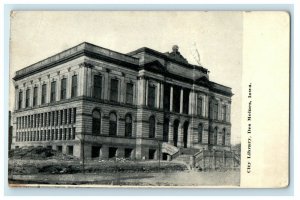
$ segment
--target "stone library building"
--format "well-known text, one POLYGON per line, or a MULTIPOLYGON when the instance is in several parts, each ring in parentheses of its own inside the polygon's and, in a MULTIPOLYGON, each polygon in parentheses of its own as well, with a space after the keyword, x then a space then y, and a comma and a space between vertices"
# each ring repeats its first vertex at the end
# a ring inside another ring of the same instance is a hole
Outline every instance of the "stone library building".
POLYGON ((209 70, 203 67, 191 64, 180 54, 178 46, 174 45, 171 51, 164 53, 145 47, 124 54, 85 42, 17 71, 14 76, 15 97, 14 108, 12 115, 13 132, 11 148, 41 147, 50 148, 57 151, 80 158, 91 159, 105 159, 118 158, 151 160, 156 159, 170 160, 179 152, 198 152, 202 150, 221 151, 230 151, 231 147, 230 139, 231 135, 231 98, 233 94, 230 88, 209 80, 209 70))

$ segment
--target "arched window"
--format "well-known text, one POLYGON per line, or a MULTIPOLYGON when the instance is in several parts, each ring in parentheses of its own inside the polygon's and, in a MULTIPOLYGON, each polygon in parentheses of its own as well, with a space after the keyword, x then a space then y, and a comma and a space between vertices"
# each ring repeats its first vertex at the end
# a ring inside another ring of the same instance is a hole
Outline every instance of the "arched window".
POLYGON ((101 116, 99 111, 98 110, 94 110, 92 114, 93 119, 92 120, 92 134, 97 135, 101 134, 100 133, 101 127, 101 116))
POLYGON ((214 145, 217 145, 218 132, 218 128, 216 127, 215 126, 214 133, 214 145))
POLYGON ((149 138, 155 138, 155 117, 153 116, 152 115, 149 119, 149 138))
POLYGON ((198 143, 202 143, 203 135, 202 136, 203 132, 203 125, 200 123, 198 127, 198 143))
POLYGON ((222 145, 225 146, 225 141, 226 133, 226 129, 224 127, 222 135, 222 145))
POLYGON ((115 136, 116 134, 117 136, 117 117, 115 113, 110 113, 109 118, 109 135, 115 136))
POLYGON ((132 135, 132 118, 130 114, 127 114, 125 117, 125 137, 131 137, 132 135))

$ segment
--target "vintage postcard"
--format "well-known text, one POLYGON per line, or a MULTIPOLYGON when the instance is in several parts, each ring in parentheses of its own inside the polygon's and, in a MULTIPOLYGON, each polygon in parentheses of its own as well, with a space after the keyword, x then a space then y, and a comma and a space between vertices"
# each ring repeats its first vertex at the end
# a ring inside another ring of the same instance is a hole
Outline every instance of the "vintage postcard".
POLYGON ((289 118, 290 16, 287 12, 199 11, 28 11, 12 11, 10 22, 10 111, 8 181, 11 187, 67 186, 72 187, 191 187, 277 188, 289 186, 289 118))

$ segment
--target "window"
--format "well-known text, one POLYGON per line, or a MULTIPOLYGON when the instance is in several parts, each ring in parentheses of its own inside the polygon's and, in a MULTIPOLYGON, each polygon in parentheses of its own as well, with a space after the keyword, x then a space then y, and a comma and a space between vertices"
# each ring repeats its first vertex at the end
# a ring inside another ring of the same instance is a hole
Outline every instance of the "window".
POLYGON ((91 157, 94 158, 99 158, 100 156, 100 152, 101 146, 92 146, 92 150, 91 155, 92 153, 91 157))
POLYGON ((23 94, 22 90, 20 90, 19 93, 18 105, 18 109, 21 109, 22 108, 23 94))
POLYGON ((156 150, 154 149, 149 149, 149 153, 148 158, 149 160, 153 160, 155 157, 156 150))
POLYGON ((214 119, 216 119, 217 121, 218 117, 218 103, 215 103, 214 106, 214 110, 213 108, 214 112, 213 110, 214 115, 214 119))
POLYGON ((60 145, 58 146, 57 147, 57 152, 62 153, 62 146, 60 145))
POLYGON ((199 124, 198 129, 198 143, 202 143, 203 141, 202 142, 203 136, 203 125, 201 124, 199 124))
POLYGON ((61 98, 59 99, 63 99, 61 100, 66 99, 66 93, 67 79, 65 78, 64 77, 61 81, 61 98))
POLYGON ((64 128, 63 131, 63 140, 66 140, 67 136, 67 128, 64 128))
POLYGON ((77 75, 73 75, 72 78, 72 86, 71 93, 71 97, 76 97, 77 95, 77 75))
POLYGON ((99 111, 98 110, 94 110, 92 114, 92 134, 97 135, 101 134, 100 133, 101 127, 101 116, 99 111))
POLYGON ((202 107, 203 105, 203 101, 202 97, 198 97, 197 100, 197 115, 202 116, 203 107, 202 107))
POLYGON ((154 116, 151 116, 149 119, 149 138, 155 138, 155 120, 154 116))
POLYGON ((132 118, 130 114, 127 114, 125 117, 125 137, 131 137, 132 135, 132 118))
POLYGON ((110 113, 109 118, 109 135, 114 136, 118 135, 117 134, 117 117, 115 113, 110 113))
POLYGON ((44 113, 44 126, 47 126, 47 113, 44 113))
POLYGON ((132 156, 132 152, 133 150, 129 148, 125 148, 124 153, 124 157, 127 158, 131 158, 132 156))
POLYGON ((181 88, 177 86, 174 85, 173 88, 173 111, 179 113, 180 111, 180 102, 181 92, 181 88))
POLYGON ((45 114, 41 113, 41 126, 45 125, 44 124, 44 115, 45 114))
POLYGON ((109 148, 109 158, 113 158, 116 157, 117 149, 118 148, 110 147, 109 148))
POLYGON ((25 106, 26 108, 29 107, 30 103, 30 89, 27 89, 26 92, 26 99, 25 106))
POLYGON ((67 151, 68 155, 73 155, 73 146, 67 146, 67 151))
POLYGON ((45 84, 43 84, 42 87, 42 95, 40 96, 42 96, 41 100, 41 104, 45 104, 46 103, 46 99, 47 87, 46 89, 47 85, 45 84))
POLYGON ((183 108, 182 112, 186 114, 188 114, 189 110, 189 98, 190 90, 188 89, 183 89, 183 108))
POLYGON ((59 111, 56 111, 56 125, 58 125, 59 119, 59 111))
POLYGON ((41 132, 37 131, 37 135, 36 140, 39 141, 40 141, 40 133, 41 132))
POLYGON ((68 122, 70 125, 72 122, 72 110, 70 107, 68 113, 68 119, 69 117, 68 122))
POLYGON ((148 90, 148 106, 152 108, 155 107, 155 86, 153 85, 149 85, 148 90))
POLYGON ((110 100, 113 101, 117 102, 118 100, 118 80, 116 79, 111 79, 110 95, 110 100))
POLYGON ((52 81, 54 82, 51 82, 51 89, 50 98, 50 102, 55 102, 56 100, 56 81, 52 81))
POLYGON ((60 110, 60 123, 62 126, 63 122, 63 110, 60 110))
POLYGON ((218 134, 218 130, 217 126, 214 130, 214 140, 213 144, 216 145, 217 145, 218 134))
POLYGON ((37 105, 38 91, 38 87, 34 87, 33 101, 33 106, 36 106, 37 105))
POLYGON ((227 113, 226 105, 223 105, 222 108, 222 120, 225 121, 226 121, 226 117, 227 113))
POLYGON ((101 99, 102 89, 102 76, 96 75, 94 77, 94 83, 93 94, 94 98, 101 99))
POLYGON ((67 124, 67 119, 68 115, 67 117, 67 111, 69 110, 65 109, 64 110, 64 124, 67 124))
POLYGON ((72 138, 74 141, 76 133, 76 128, 74 126, 72 129, 73 135, 72 133, 72 138))
POLYGON ((50 126, 51 124, 51 112, 48 112, 48 121, 47 125, 50 126))
POLYGON ((52 118, 51 121, 51 125, 54 126, 55 122, 55 111, 52 111, 52 116, 51 114, 52 118))
POLYGON ((127 83, 126 92, 126 103, 129 104, 133 104, 133 84, 131 83, 127 83))
POLYGON ((73 123, 76 123, 76 108, 73 108, 73 123))
POLYGON ((224 127, 222 135, 222 145, 225 146, 226 130, 224 127))

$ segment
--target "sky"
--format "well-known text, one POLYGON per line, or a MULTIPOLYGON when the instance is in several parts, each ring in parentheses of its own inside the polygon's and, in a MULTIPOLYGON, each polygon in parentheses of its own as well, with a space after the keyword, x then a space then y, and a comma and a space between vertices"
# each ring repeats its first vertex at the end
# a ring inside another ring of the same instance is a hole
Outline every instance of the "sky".
MULTIPOLYGON (((193 54, 196 48, 200 54, 200 61, 203 67, 207 68, 210 72, 209 77, 210 80, 226 86, 231 87, 234 94, 232 98, 231 123, 232 123, 231 138, 233 144, 240 142, 241 127, 242 81, 243 37, 243 12, 226 12, 208 11, 195 12, 187 11, 183 12, 165 11, 154 12, 146 11, 142 12, 122 11, 99 11, 81 12, 63 11, 59 12, 55 11, 18 11, 11 14, 10 57, 10 102, 14 102, 14 89, 12 79, 16 71, 78 44, 85 41, 106 48, 123 53, 127 53, 142 47, 148 47, 161 52, 171 51, 173 45, 178 45, 180 53, 192 64, 197 64, 193 54)), ((9 107, 12 111, 14 105, 11 103, 9 107)))

